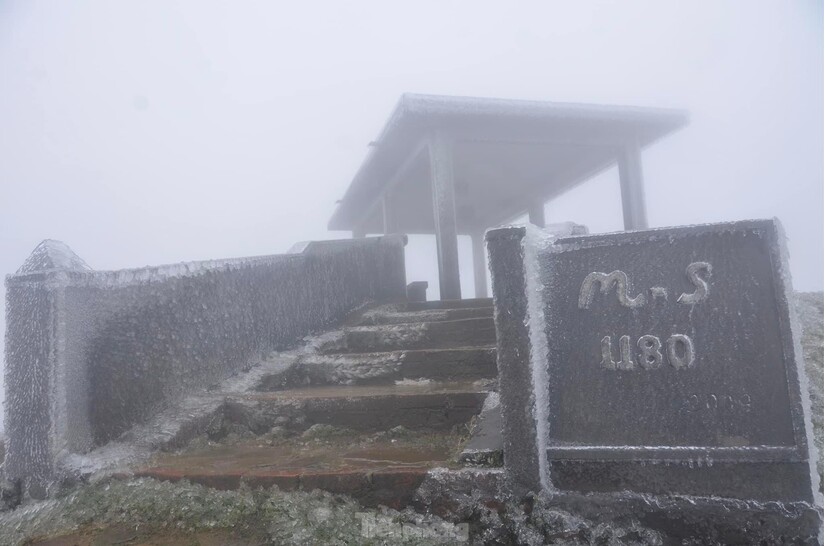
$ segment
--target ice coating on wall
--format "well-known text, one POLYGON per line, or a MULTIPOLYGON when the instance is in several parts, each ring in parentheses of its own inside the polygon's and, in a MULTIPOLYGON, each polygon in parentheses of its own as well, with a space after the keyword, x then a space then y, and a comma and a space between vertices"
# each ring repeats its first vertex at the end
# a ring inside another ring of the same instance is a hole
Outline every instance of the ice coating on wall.
POLYGON ((6 450, 4 469, 6 476, 27 475, 36 483, 44 483, 51 477, 53 469, 51 452, 48 440, 52 424, 50 418, 55 411, 51 387, 53 383, 52 370, 54 363, 54 296, 46 286, 9 285, 6 294, 7 323, 6 327, 5 404, 6 416, 5 420, 6 450))
POLYGON ((29 489, 43 489, 59 471, 59 461, 75 453, 82 453, 114 439, 188 391, 209 386, 245 368, 272 350, 282 348, 340 318, 366 301, 394 301, 405 297, 403 236, 309 243, 300 254, 203 262, 108 272, 92 271, 64 245, 50 240, 41 244, 18 273, 7 278, 6 393, 6 476, 12 479, 27 478, 29 489))
POLYGON ((543 489, 547 490, 551 488, 547 457, 549 415, 548 360, 547 341, 545 331, 545 305, 543 295, 544 285, 541 279, 539 256, 540 251, 551 245, 554 237, 531 225, 527 225, 525 236, 522 240, 524 259, 527 312, 526 325, 529 333, 530 345, 530 354, 529 359, 531 370, 533 390, 535 398, 532 410, 535 419, 540 480, 543 489))
POLYGON ((50 239, 46 239, 37 245, 37 246, 16 273, 17 275, 26 273, 39 272, 56 269, 67 270, 89 271, 92 269, 64 243, 60 241, 50 239))
POLYGON ((547 289, 542 280, 541 264, 544 256, 557 238, 588 233, 585 226, 567 222, 542 230, 532 225, 510 226, 487 231, 486 238, 493 289, 494 316, 496 328, 497 360, 503 429, 504 462, 508 478, 517 489, 534 491, 552 489, 547 455, 548 433, 551 417, 549 413, 549 382, 546 330, 547 321, 555 318, 546 316, 547 289))
POLYGON ((527 319, 527 293, 524 262, 524 246, 525 228, 512 226, 495 230, 489 230, 485 235, 492 280, 497 361, 503 437, 504 464, 508 478, 516 489, 537 491, 542 488, 536 424, 535 403, 532 371, 530 363, 530 339, 525 323, 527 319))
POLYGON ((809 381, 805 368, 802 345, 802 329, 796 308, 789 265, 789 254, 786 234, 782 225, 778 218, 773 218, 777 233, 778 253, 780 257, 779 264, 780 282, 785 291, 780 296, 787 307, 790 321, 792 349, 796 366, 796 377, 799 385, 801 420, 805 428, 804 436, 808 453, 808 462, 810 469, 810 480, 814 502, 819 507, 823 507, 823 496, 816 485, 821 481, 817 467, 817 461, 822 459, 822 454, 818 452, 814 439, 813 421, 811 413, 811 403, 809 391, 809 381))

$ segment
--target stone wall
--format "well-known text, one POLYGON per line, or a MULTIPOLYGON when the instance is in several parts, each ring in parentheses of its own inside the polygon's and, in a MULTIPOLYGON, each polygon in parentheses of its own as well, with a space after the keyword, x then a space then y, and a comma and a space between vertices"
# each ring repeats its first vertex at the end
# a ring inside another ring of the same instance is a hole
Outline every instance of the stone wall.
POLYGON ((404 237, 387 237, 310 243, 301 247, 301 253, 241 259, 203 262, 120 271, 93 271, 64 245, 56 241, 43 241, 17 273, 7 277, 6 392, 5 423, 7 440, 6 477, 13 480, 25 478, 31 491, 44 488, 53 480, 62 458, 73 453, 84 453, 115 438, 185 392, 209 386, 245 368, 272 351, 293 344, 302 337, 340 319, 352 309, 368 301, 391 301, 405 298, 404 237))

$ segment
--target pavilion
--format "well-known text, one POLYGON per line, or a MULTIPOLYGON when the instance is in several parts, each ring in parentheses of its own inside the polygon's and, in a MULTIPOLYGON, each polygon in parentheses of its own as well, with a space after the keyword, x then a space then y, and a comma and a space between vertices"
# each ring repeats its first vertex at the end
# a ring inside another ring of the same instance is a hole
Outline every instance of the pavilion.
POLYGON ((487 294, 483 232, 526 213, 530 222, 544 228, 544 203, 618 163, 624 230, 646 229, 647 225, 640 150, 688 123, 688 115, 684 110, 404 94, 356 174, 327 225, 330 230, 351 230, 355 238, 371 233, 436 234, 441 299, 461 299, 457 235, 470 235, 472 242, 476 296, 481 297, 487 294))

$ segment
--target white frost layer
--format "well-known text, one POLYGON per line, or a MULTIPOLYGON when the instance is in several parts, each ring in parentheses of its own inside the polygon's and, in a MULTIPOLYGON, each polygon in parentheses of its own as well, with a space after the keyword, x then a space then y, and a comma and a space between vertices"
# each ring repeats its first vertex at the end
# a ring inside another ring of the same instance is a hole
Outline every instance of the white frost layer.
POLYGON ((536 423, 538 456, 540 479, 543 490, 552 490, 548 466, 547 449, 549 441, 549 384, 547 339, 545 333, 545 309, 543 293, 544 286, 540 277, 539 254, 541 250, 552 244, 554 237, 528 223, 525 236, 522 242, 524 255, 525 281, 527 308, 526 324, 530 341, 530 358, 533 389, 533 415, 536 423))
POLYGON ((486 396, 481 412, 482 413, 493 410, 500 407, 500 396, 498 392, 492 391, 486 396))
MULTIPOLYGON (((823 455, 818 450, 816 445, 811 412, 811 403, 809 389, 809 380, 805 367, 804 354, 801 342, 802 338, 802 328, 797 311, 789 263, 790 258, 786 236, 782 225, 778 218, 774 218, 773 221, 776 227, 780 258, 779 268, 784 294, 778 295, 787 301, 796 372, 799 384, 801 407, 807 445, 809 470, 814 502, 816 506, 823 508, 823 496, 816 485, 819 481, 819 474, 817 468, 817 459, 823 455)), ((820 533, 820 543, 822 543, 822 537, 820 533)))
POLYGON ((406 379, 396 380, 394 384, 401 386, 423 386, 432 383, 432 380, 424 378, 418 379, 406 379))

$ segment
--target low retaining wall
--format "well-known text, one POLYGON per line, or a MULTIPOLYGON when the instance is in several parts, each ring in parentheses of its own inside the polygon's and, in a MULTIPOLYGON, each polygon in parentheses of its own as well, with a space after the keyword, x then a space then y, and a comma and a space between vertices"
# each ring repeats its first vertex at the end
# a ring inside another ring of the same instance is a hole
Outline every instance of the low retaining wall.
POLYGON ((195 389, 207 387, 243 369, 261 357, 335 321, 366 301, 396 301, 405 298, 404 241, 402 235, 377 238, 318 242, 301 246, 301 253, 231 260, 211 261, 119 271, 93 271, 63 244, 53 240, 41 243, 16 274, 7 276, 6 387, 5 421, 7 450, 4 468, 7 479, 24 481, 33 495, 43 494, 59 472, 61 458, 73 453, 84 453, 117 437, 133 425, 144 421, 168 401, 195 389))

